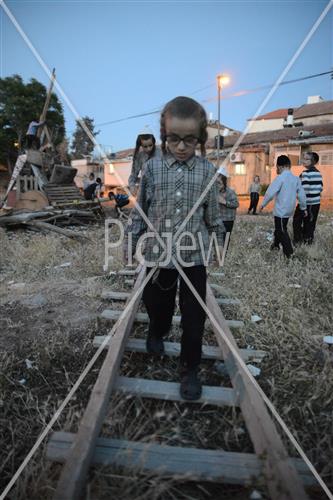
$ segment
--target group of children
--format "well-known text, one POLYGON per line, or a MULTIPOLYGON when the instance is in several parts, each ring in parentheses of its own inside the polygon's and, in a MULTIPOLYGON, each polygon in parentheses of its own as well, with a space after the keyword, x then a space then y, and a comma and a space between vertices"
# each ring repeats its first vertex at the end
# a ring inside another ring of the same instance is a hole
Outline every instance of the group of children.
POLYGON ((275 204, 273 212, 275 225, 274 240, 271 249, 279 249, 281 244, 285 256, 288 258, 293 254, 293 248, 287 228, 289 219, 295 210, 293 221, 294 244, 297 245, 303 243, 308 244, 312 244, 318 215, 320 208, 320 199, 323 186, 322 175, 316 167, 319 159, 318 154, 314 152, 306 152, 303 161, 305 169, 298 178, 291 173, 291 162, 287 155, 282 155, 277 158, 277 176, 266 191, 260 210, 263 210, 266 205, 275 197, 275 204), (298 204, 295 211, 296 200, 298 200, 298 204))
MULTIPOLYGON (((161 148, 157 147, 153 134, 146 131, 138 136, 134 155, 132 172, 129 181, 131 193, 138 193, 137 202, 141 209, 134 208, 125 232, 124 257, 126 263, 129 251, 134 255, 141 236, 151 229, 147 222, 152 224, 157 234, 145 239, 145 258, 147 265, 147 274, 151 274, 143 292, 143 300, 149 316, 149 325, 146 343, 147 352, 159 356, 164 354, 164 340, 171 327, 177 289, 179 280, 179 305, 181 314, 180 393, 185 400, 196 400, 200 398, 202 389, 199 373, 205 317, 205 312, 194 295, 193 290, 205 303, 207 278, 206 268, 207 262, 202 255, 209 253, 210 236, 215 234, 219 248, 223 247, 226 232, 231 233, 239 204, 236 193, 227 186, 228 172, 221 166, 216 174, 216 168, 205 159, 205 145, 207 138, 207 118, 203 107, 191 98, 177 97, 166 104, 162 112, 160 122, 161 148), (172 238, 172 258, 164 260, 163 248, 160 244, 161 238, 169 234, 172 238), (177 253, 177 239, 182 229, 187 244, 186 248, 177 253), (201 157, 194 154, 200 145, 201 157), (141 178, 138 190, 140 170, 141 178), (182 274, 178 272, 180 266, 182 274)), ((299 210, 302 215, 298 221, 308 243, 312 241, 310 226, 314 231, 315 221, 319 209, 313 202, 311 212, 302 185, 310 186, 307 191, 313 201, 317 202, 314 185, 319 192, 320 181, 317 170, 311 162, 311 175, 298 178, 291 174, 289 157, 279 156, 277 163, 278 175, 267 191, 262 204, 261 211, 272 198, 276 197, 274 210, 275 232, 274 248, 282 244, 285 255, 290 256, 292 249, 287 230, 288 219, 293 212, 297 195, 299 199, 299 210)), ((249 210, 255 214, 259 199, 260 179, 256 176, 251 187, 251 204, 249 210)))

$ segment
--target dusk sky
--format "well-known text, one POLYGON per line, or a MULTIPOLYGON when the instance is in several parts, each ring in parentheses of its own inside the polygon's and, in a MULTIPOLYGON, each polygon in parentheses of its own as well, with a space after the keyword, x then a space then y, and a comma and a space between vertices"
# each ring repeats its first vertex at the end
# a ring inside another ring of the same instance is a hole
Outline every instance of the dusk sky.
MULTIPOLYGON (((190 96, 203 103, 207 112, 217 119, 216 76, 219 72, 229 73, 231 80, 230 85, 223 90, 224 96, 270 84, 274 84, 329 2, 319 0, 309 1, 48 1, 7 0, 6 4, 48 67, 56 69, 57 80, 80 115, 92 117, 100 134, 96 137, 99 143, 114 151, 134 146, 137 134, 147 124, 159 138, 159 115, 155 114, 114 123, 110 122, 160 109, 167 101, 178 95, 190 96)), ((26 83, 32 76, 48 86, 48 77, 4 11, 0 8, 1 51, 0 77, 20 74, 26 83)), ((284 79, 291 80, 332 70, 333 13, 331 9, 284 79)), ((327 75, 282 86, 278 89, 261 114, 279 108, 295 107, 306 103, 308 95, 320 95, 325 99, 333 99, 332 79, 327 75)), ((244 129, 247 119, 254 115, 269 91, 268 89, 239 96, 226 98, 221 101, 221 122, 240 131, 244 129)), ((75 125, 75 117, 59 95, 64 105, 67 135, 70 139, 75 125)))

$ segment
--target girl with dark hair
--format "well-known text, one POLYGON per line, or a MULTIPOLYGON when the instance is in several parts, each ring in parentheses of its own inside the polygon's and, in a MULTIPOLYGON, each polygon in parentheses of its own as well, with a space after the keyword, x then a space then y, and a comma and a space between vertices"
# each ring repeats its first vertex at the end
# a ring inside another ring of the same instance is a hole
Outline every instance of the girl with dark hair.
POLYGON ((219 189, 219 202, 222 220, 226 230, 228 232, 231 234, 236 216, 236 211, 239 205, 239 203, 236 192, 232 189, 227 186, 227 178, 230 176, 224 167, 220 167, 218 170, 218 180, 217 178, 219 189))
POLYGON ((135 149, 133 156, 132 168, 131 173, 129 177, 128 184, 131 194, 136 195, 138 190, 139 179, 139 175, 143 168, 145 162, 149 159, 155 156, 160 156, 160 151, 158 147, 156 147, 156 140, 154 136, 147 127, 137 137, 135 149))
MULTIPOLYGON (((170 243, 167 255, 154 234, 146 238, 145 257, 148 273, 154 268, 155 272, 146 285, 143 294, 143 298, 149 317, 149 328, 146 346, 148 352, 159 356, 164 354, 163 340, 168 333, 172 323, 178 280, 178 271, 175 265, 175 259, 200 297, 204 302, 206 295, 206 269, 209 259, 208 254, 210 235, 215 233, 219 247, 223 246, 225 232, 219 211, 217 182, 212 182, 216 172, 216 168, 202 156, 196 156, 196 147, 200 143, 201 155, 205 154, 205 143, 207 139, 207 120, 205 111, 199 103, 187 97, 178 97, 166 104, 162 112, 160 124, 163 157, 148 159, 143 172, 138 199, 139 204, 161 238, 165 241, 166 235, 170 243), (197 202, 198 206, 191 216, 186 217, 197 202)), ((181 276, 180 278, 179 300, 182 330, 180 360, 181 377, 180 392, 184 399, 195 400, 200 398, 202 389, 198 373, 201 360, 202 341, 205 319, 205 312, 181 276)), ((131 223, 127 226, 124 251, 134 254, 140 237, 149 230, 145 220, 135 208, 130 215, 131 223)))

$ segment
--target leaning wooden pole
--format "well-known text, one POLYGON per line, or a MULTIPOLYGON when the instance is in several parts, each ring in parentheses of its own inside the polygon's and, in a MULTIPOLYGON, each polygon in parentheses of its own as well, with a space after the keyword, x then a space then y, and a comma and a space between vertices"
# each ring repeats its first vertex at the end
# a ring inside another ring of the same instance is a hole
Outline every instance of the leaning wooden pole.
POLYGON ((207 306, 215 318, 223 333, 212 323, 211 324, 222 352, 224 361, 232 382, 233 387, 237 395, 237 401, 241 408, 256 454, 263 462, 263 472, 272 500, 304 500, 308 498, 300 478, 290 459, 262 398, 245 374, 244 370, 228 345, 225 338, 238 350, 237 345, 218 305, 209 284, 207 290, 207 306))
MULTIPOLYGON (((129 334, 133 325, 143 290, 141 290, 137 295, 133 303, 120 322, 117 327, 112 338, 112 347, 108 349, 108 352, 97 379, 91 394, 90 399, 80 424, 79 428, 60 477, 54 497, 54 500, 76 500, 80 498, 85 482, 87 473, 91 463, 97 440, 108 407, 112 389, 116 380, 121 360, 129 334)), ((146 268, 143 266, 138 276, 131 296, 129 300, 139 291, 146 275, 146 268)))
MULTIPOLYGON (((46 116, 50 103, 51 96, 54 84, 55 78, 55 68, 53 68, 53 69, 49 86, 44 104, 44 106, 41 114, 39 118, 39 122, 45 121, 46 116)), ((37 137, 39 137, 40 138, 42 133, 43 127, 39 127, 37 131, 37 137)))

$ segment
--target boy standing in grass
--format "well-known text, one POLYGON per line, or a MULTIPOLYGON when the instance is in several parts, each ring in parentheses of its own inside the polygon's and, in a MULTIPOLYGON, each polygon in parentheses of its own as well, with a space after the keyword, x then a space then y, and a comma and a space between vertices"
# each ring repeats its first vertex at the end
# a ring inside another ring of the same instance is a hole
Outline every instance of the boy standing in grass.
POLYGON ((277 158, 277 176, 267 190, 260 209, 262 211, 267 204, 275 197, 275 205, 273 210, 275 227, 274 236, 274 241, 270 249, 279 249, 281 243, 284 254, 288 259, 292 254, 293 250, 287 227, 289 218, 293 213, 296 203, 296 198, 298 198, 300 209, 306 213, 306 197, 300 179, 292 174, 290 170, 291 166, 290 160, 287 155, 282 155, 277 158))
POLYGON ((312 244, 318 215, 320 208, 320 199, 323 186, 322 176, 320 171, 315 167, 319 160, 318 154, 314 152, 308 152, 304 154, 303 162, 305 169, 300 176, 301 182, 306 195, 307 213, 306 218, 298 205, 296 208, 293 220, 294 243, 297 244, 303 243, 312 244))

